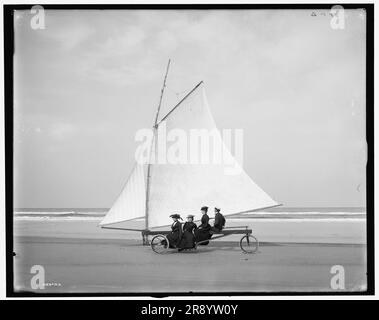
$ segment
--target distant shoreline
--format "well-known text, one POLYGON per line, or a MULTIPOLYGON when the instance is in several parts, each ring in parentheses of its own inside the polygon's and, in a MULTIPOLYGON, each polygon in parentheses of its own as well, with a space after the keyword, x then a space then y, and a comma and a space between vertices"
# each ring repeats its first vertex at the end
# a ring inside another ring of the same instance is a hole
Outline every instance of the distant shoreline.
MULTIPOLYGON (((320 207, 293 207, 280 206, 271 208, 263 210, 263 209, 256 212, 272 212, 291 211, 295 212, 296 211, 313 211, 317 210, 322 211, 328 211, 345 210, 358 212, 362 211, 366 211, 366 207, 350 207, 338 206, 326 207, 328 206, 320 207)), ((89 207, 59 207, 55 208, 43 207, 32 207, 28 208, 24 207, 14 208, 14 211, 61 211, 93 211, 100 212, 107 211, 111 208, 89 207)))
MULTIPOLYGON (((259 220, 301 220, 326 220, 355 219, 362 220, 366 219, 366 209, 359 207, 348 208, 344 207, 335 207, 331 208, 325 207, 312 207, 302 208, 278 207, 269 209, 255 211, 227 216, 227 220, 248 220, 252 219, 259 220)), ((23 208, 14 210, 14 220, 32 220, 39 221, 54 220, 58 221, 71 220, 88 220, 101 221, 109 209, 99 208, 49 208, 45 209, 41 208, 23 208)), ((138 221, 144 219, 135 219, 138 221)))

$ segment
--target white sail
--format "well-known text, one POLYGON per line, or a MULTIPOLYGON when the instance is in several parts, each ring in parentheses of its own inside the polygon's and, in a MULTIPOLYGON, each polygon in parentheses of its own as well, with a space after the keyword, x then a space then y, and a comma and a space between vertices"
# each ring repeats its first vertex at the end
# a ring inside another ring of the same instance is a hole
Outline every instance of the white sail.
MULTIPOLYGON (((226 158, 222 163, 194 164, 152 164, 151 171, 148 216, 148 227, 152 228, 171 224, 170 214, 177 213, 182 215, 195 214, 195 219, 200 219, 199 211, 202 206, 220 207, 224 215, 228 215, 270 207, 278 205, 258 186, 253 181, 239 165, 227 149, 226 158), (240 168, 240 174, 226 174, 232 166, 240 168)), ((205 129, 209 132, 215 132, 214 140, 214 146, 224 145, 220 133, 217 129, 207 103, 203 86, 201 85, 166 117, 160 122, 159 126, 166 125, 167 133, 174 129, 179 129, 185 132, 189 138, 191 129, 205 129)))
POLYGON ((145 165, 136 163, 133 170, 119 196, 103 220, 101 221, 100 226, 104 226, 138 218, 145 217, 146 192, 145 175, 145 165))
MULTIPOLYGON (((254 182, 239 165, 223 142, 221 135, 216 126, 208 106, 203 85, 198 85, 186 98, 165 117, 158 123, 158 133, 164 124, 167 133, 172 132, 179 129, 188 139, 193 129, 202 130, 213 133, 212 145, 208 145, 210 153, 222 145, 224 152, 224 157, 221 163, 212 161, 205 163, 191 163, 191 155, 188 153, 186 163, 159 163, 162 151, 158 145, 154 146, 154 142, 160 143, 161 135, 155 136, 152 148, 149 185, 150 184, 148 204, 146 207, 146 199, 147 189, 146 178, 147 164, 137 163, 120 195, 100 225, 103 226, 139 218, 147 218, 147 227, 152 228, 170 225, 172 221, 169 216, 175 212, 183 216, 194 213, 196 221, 201 218, 199 211, 202 206, 219 207, 224 215, 228 215, 262 209, 279 205, 258 186, 254 182), (231 168, 238 169, 238 174, 227 173, 231 168)), ((167 161, 167 155, 169 148, 164 151, 164 157, 167 161)), ((199 156, 204 155, 200 151, 199 156)))

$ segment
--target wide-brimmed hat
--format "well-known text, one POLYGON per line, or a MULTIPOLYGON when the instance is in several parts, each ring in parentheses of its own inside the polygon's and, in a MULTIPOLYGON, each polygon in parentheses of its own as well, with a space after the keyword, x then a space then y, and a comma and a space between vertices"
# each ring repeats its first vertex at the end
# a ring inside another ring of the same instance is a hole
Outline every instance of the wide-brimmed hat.
POLYGON ((200 210, 204 211, 208 211, 208 207, 206 206, 204 206, 200 208, 202 209, 200 210))
POLYGON ((192 218, 193 220, 194 216, 195 215, 187 215, 187 218, 192 218))
POLYGON ((181 219, 182 221, 182 219, 179 214, 173 214, 169 216, 172 218, 181 219))
POLYGON ((215 207, 215 209, 214 207, 215 211, 220 212, 220 208, 215 207))

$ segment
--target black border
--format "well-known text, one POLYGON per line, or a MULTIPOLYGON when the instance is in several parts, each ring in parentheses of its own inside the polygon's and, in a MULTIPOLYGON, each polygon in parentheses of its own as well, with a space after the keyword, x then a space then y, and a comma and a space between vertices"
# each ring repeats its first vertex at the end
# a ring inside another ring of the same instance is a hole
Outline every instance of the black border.
POLYGON ((366 171, 367 179, 367 265, 367 291, 363 292, 239 292, 224 292, 220 293, 210 292, 193 293, 177 292, 143 293, 49 293, 38 294, 31 292, 15 292, 13 286, 14 281, 13 270, 13 69, 14 37, 13 10, 30 10, 33 5, 3 5, 4 33, 4 81, 5 99, 4 103, 5 153, 5 168, 6 190, 5 194, 6 218, 6 296, 11 297, 121 297, 135 296, 139 297, 148 296, 152 297, 183 296, 308 296, 313 295, 324 296, 328 295, 337 296, 366 295, 373 295, 375 291, 374 285, 375 281, 374 274, 374 181, 374 4, 348 4, 338 3, 336 4, 210 4, 133 4, 125 5, 115 4, 77 5, 69 4, 65 5, 59 4, 43 4, 44 9, 65 10, 73 9, 78 10, 104 10, 108 9, 129 10, 180 10, 187 9, 194 10, 225 9, 229 10, 288 9, 294 10, 303 9, 329 9, 334 5, 341 5, 346 9, 365 9, 367 14, 366 37, 366 132, 368 151, 368 155, 366 171))

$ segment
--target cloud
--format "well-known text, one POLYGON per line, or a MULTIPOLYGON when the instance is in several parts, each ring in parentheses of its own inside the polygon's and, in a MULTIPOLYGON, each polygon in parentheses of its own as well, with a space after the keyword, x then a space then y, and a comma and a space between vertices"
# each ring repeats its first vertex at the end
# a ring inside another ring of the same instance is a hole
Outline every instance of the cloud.
POLYGON ((77 128, 72 124, 68 123, 55 123, 57 124, 52 124, 49 129, 49 135, 55 140, 64 140, 71 137, 77 132, 77 128))
POLYGON ((141 28, 135 27, 131 27, 118 34, 111 35, 105 42, 104 44, 98 44, 97 49, 94 53, 98 56, 106 57, 108 58, 113 56, 133 54, 138 47, 142 44, 146 37, 145 32, 141 28))
MULTIPOLYGON (((65 140, 81 138, 89 138, 98 137, 102 135, 115 130, 115 128, 112 124, 107 122, 101 121, 94 123, 82 122, 75 122, 59 121, 46 126, 47 127, 45 131, 47 132, 48 136, 54 140, 62 141, 65 140)), ((34 130, 38 130, 42 133, 42 129, 38 127, 34 130)))
POLYGON ((53 49, 55 48, 60 50, 69 51, 74 49, 90 38, 96 31, 94 25, 88 24, 86 20, 76 12, 69 13, 65 12, 60 13, 52 10, 45 10, 46 17, 45 20, 45 29, 41 30, 37 33, 46 39, 48 45, 53 49))

